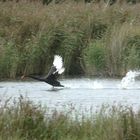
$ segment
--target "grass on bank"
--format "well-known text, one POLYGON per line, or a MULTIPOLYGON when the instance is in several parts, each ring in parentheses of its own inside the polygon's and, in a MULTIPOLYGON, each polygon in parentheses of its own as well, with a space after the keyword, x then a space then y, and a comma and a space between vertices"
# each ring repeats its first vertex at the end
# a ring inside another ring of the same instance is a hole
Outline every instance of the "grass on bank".
MULTIPOLYGON (((73 108, 71 108, 66 112, 59 112, 54 110, 50 116, 48 108, 41 107, 41 104, 35 104, 28 99, 21 96, 18 100, 14 101, 12 106, 8 103, 12 104, 8 99, 3 105, 1 102, 0 111, 0 139, 5 140, 23 140, 27 139, 40 140, 93 140, 140 140, 140 111, 134 111, 131 107, 117 106, 119 107, 114 106, 110 107, 103 107, 95 113, 89 114, 91 115, 87 118, 84 113, 81 120, 73 119, 72 120, 71 111, 75 112, 73 108)), ((75 113, 75 118, 76 118, 77 113, 75 113)))
POLYGON ((134 5, 124 4, 121 5, 117 3, 111 6, 107 6, 103 3, 91 4, 69 2, 67 3, 44 5, 38 2, 32 2, 23 1, 19 2, 0 2, 0 74, 0 78, 15 78, 25 73, 34 73, 43 74, 48 71, 53 60, 53 54, 60 54, 64 59, 66 70, 65 75, 72 75, 84 74, 95 75, 106 75, 110 76, 123 75, 130 69, 140 69, 140 5, 138 4, 134 5))

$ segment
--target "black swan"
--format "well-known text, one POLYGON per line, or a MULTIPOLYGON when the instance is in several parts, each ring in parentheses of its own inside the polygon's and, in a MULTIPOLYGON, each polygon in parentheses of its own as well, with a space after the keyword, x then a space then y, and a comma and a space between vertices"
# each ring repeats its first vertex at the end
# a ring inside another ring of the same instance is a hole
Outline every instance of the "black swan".
POLYGON ((53 86, 54 87, 65 87, 62 85, 61 84, 57 79, 59 76, 59 75, 63 73, 65 69, 63 66, 63 64, 62 57, 58 55, 55 55, 54 58, 53 64, 50 70, 47 75, 48 76, 43 77, 37 76, 31 74, 26 76, 24 74, 21 78, 23 79, 24 77, 28 77, 41 81, 45 82, 53 86))

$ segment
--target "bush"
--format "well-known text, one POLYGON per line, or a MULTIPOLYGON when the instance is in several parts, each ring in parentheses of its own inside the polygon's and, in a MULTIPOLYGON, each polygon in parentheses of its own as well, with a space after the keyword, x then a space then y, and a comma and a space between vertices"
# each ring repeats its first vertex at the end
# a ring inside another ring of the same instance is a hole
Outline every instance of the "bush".
POLYGON ((1 104, 0 111, 1 114, 0 119, 0 138, 5 139, 15 138, 22 139, 43 139, 45 134, 42 133, 42 129, 44 131, 46 127, 44 121, 44 112, 43 108, 39 105, 37 105, 37 106, 27 99, 26 99, 21 96, 18 101, 14 101, 14 105, 12 107, 11 103, 9 106, 9 98, 5 103, 3 107, 1 104), (38 134, 41 133, 43 134, 38 134))
POLYGON ((93 26, 91 27, 92 33, 91 34, 91 38, 96 39, 101 39, 104 35, 107 29, 107 25, 100 23, 94 23, 90 26, 93 26))
POLYGON ((90 68, 94 70, 93 72, 95 75, 98 74, 103 73, 101 72, 105 71, 106 62, 105 57, 106 53, 104 45, 101 41, 96 41, 91 43, 90 42, 89 47, 87 47, 84 51, 84 56, 85 62, 88 66, 89 64, 89 67, 93 67, 94 68, 90 68))
POLYGON ((16 77, 17 67, 18 69, 19 56, 18 56, 16 48, 14 42, 10 41, 12 42, 8 41, 10 42, 5 42, 3 45, 2 50, 2 54, 0 56, 0 77, 3 78, 14 78, 16 77))
POLYGON ((124 50, 124 55, 125 55, 124 59, 126 66, 130 69, 139 69, 140 67, 140 35, 135 35, 137 36, 129 37, 128 36, 126 43, 127 41, 126 46, 126 48, 124 50))

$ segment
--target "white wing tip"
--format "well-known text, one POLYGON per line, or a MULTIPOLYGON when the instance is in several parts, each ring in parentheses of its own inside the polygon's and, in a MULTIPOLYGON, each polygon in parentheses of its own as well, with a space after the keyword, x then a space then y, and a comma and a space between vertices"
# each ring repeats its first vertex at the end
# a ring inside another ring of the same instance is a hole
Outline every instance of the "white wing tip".
POLYGON ((65 70, 64 66, 63 68, 62 68, 57 72, 60 74, 62 74, 65 70))
POLYGON ((61 58, 61 59, 63 58, 59 55, 54 55, 54 59, 57 58, 61 58))
POLYGON ((53 64, 56 68, 59 74, 63 73, 65 69, 63 68, 63 64, 62 57, 59 55, 54 55, 54 59, 53 64))

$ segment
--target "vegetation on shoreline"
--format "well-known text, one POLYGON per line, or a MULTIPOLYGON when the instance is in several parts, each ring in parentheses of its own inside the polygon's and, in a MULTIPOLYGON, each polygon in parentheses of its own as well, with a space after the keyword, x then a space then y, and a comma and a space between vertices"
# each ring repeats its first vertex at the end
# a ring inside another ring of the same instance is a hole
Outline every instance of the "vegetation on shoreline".
MULTIPOLYGON (((81 120, 73 119, 70 112, 62 112, 52 111, 52 115, 48 115, 48 109, 44 108, 39 104, 35 104, 27 99, 21 96, 18 100, 13 102, 13 105, 8 99, 3 105, 1 102, 0 111, 0 139, 5 140, 23 140, 27 139, 48 140, 46 139, 53 140, 86 140, 90 139, 97 140, 125 140, 123 139, 132 140, 139 140, 140 136, 140 111, 134 112, 132 108, 125 107, 121 106, 117 107, 114 106, 106 108, 107 107, 102 107, 100 111, 97 112, 90 115, 90 117, 86 117, 83 115, 81 120)), ((68 110, 74 111, 73 107, 72 109, 68 110)))
POLYGON ((101 3, 91 4, 69 2, 56 5, 52 4, 47 5, 37 2, 30 2, 22 1, 20 2, 0 2, 0 74, 0 78, 15 78, 23 74, 35 73, 44 74, 48 71, 52 63, 54 54, 59 54, 64 58, 64 62, 66 69, 65 75, 78 75, 80 74, 95 75, 120 76, 125 74, 130 69, 140 69, 140 4, 133 5, 125 4, 120 5, 119 3, 109 6, 101 3))

